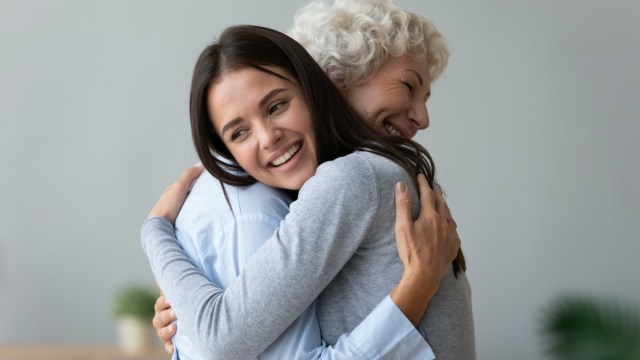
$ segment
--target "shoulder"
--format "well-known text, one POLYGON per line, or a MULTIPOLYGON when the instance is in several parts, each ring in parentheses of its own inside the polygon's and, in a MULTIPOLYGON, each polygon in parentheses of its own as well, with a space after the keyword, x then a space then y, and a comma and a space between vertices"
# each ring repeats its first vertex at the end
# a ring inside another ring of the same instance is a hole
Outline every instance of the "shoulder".
POLYGON ((377 206, 378 201, 379 177, 380 162, 387 162, 385 158, 378 155, 365 152, 356 152, 324 163, 319 166, 314 176, 306 182, 300 191, 298 200, 304 199, 306 200, 313 199, 309 202, 316 202, 317 206, 326 208, 328 202, 333 207, 343 204, 350 206, 377 206))
POLYGON ((314 182, 329 183, 339 186, 343 186, 349 183, 351 187, 357 185, 372 187, 376 187, 380 185, 386 186, 385 182, 390 181, 398 181, 403 180, 404 171, 401 166, 386 157, 366 151, 358 151, 348 155, 326 162, 319 166, 317 171, 313 178, 314 182))
POLYGON ((180 224, 185 225, 192 224, 196 222, 219 223, 235 222, 238 217, 261 218, 270 218, 280 220, 287 214, 291 200, 286 193, 259 183, 244 187, 224 185, 224 191, 221 182, 207 172, 203 173, 194 184, 182 208, 176 221, 176 225, 180 224), (228 195, 225 199, 225 190, 228 195))

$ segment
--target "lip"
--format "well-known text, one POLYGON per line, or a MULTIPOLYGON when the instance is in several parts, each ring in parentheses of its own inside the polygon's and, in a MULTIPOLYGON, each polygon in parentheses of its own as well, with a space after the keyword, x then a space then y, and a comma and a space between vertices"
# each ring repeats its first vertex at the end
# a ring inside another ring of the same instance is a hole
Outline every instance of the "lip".
POLYGON ((304 143, 301 139, 290 143, 286 146, 282 146, 280 150, 272 155, 266 162, 266 167, 272 169, 276 169, 285 168, 293 161, 295 161, 298 156, 304 149, 304 143), (293 156, 293 157, 288 160, 283 164, 279 166, 273 166, 272 163, 274 161, 289 151, 290 149, 299 144, 300 146, 297 152, 293 156))

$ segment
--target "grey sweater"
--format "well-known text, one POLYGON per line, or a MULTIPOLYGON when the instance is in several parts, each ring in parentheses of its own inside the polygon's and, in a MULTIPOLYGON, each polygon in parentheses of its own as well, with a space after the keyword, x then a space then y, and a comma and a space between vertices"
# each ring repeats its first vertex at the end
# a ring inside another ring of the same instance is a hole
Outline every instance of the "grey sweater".
MULTIPOLYGON (((256 252, 239 277, 225 290, 218 288, 199 273, 180 249, 171 225, 157 218, 145 222, 142 229, 142 243, 160 287, 180 298, 180 303, 189 304, 189 311, 181 311, 180 326, 193 328, 195 344, 206 358, 240 359, 256 356, 277 338, 298 315, 318 296, 317 310, 323 338, 332 345, 340 335, 353 329, 395 287, 404 270, 396 250, 394 229, 395 213, 393 184, 402 180, 411 191, 412 199, 419 199, 412 180, 398 165, 382 157, 366 152, 358 152, 321 165, 314 176, 301 189, 298 200, 291 204, 290 211, 277 232, 256 252)), ((470 288, 466 276, 459 273, 457 280, 450 270, 432 300, 419 326, 439 360, 476 359, 470 288)), ((416 217, 419 210, 418 201, 413 201, 413 213, 416 217)))

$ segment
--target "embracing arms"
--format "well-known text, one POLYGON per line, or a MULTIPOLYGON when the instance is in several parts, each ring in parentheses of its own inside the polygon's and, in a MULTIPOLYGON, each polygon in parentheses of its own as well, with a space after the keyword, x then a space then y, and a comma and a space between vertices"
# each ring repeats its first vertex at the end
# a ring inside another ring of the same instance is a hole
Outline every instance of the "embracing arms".
MULTIPOLYGON (((252 284, 245 289, 235 289, 233 284, 224 292, 210 283, 195 271, 174 271, 192 265, 181 255, 171 226, 152 218, 143 230, 143 242, 161 286, 166 290, 181 320, 181 327, 197 329, 194 336, 206 350, 206 354, 214 354, 219 351, 229 356, 230 347, 241 347, 245 351, 241 356, 253 356, 274 340, 286 327, 315 297, 339 269, 325 263, 329 260, 341 256, 338 264, 347 261, 357 244, 346 244, 352 248, 329 249, 318 244, 317 233, 323 224, 316 224, 307 230, 289 230, 272 239, 267 260, 276 262, 276 270, 265 273, 264 269, 273 269, 275 264, 262 264, 240 278, 241 284, 252 284), (173 286, 188 288, 187 284, 191 285, 189 304, 199 304, 194 308, 180 309, 181 295, 173 286), (303 243, 287 243, 296 235, 309 240, 303 243), (233 318, 234 311, 241 311, 243 319, 233 318), (231 314, 229 319, 218 319, 217 314, 231 314), (189 319, 188 312, 200 314, 196 319, 189 319), (257 311, 252 303, 261 304, 257 311), (270 285, 278 290, 269 289, 270 285), (171 291, 178 292, 172 296, 171 291)), ((393 301, 413 323, 417 322, 436 288, 440 277, 447 268, 458 245, 455 227, 446 226, 451 215, 427 187, 429 192, 423 195, 421 202, 424 210, 418 222, 412 223, 407 201, 408 195, 400 190, 397 199, 401 209, 404 205, 406 212, 398 211, 398 227, 398 245, 401 257, 405 265, 405 274, 392 295, 393 301), (436 231, 431 233, 426 246, 417 246, 413 237, 430 229, 436 231), (444 245, 450 246, 454 251, 443 250, 444 245), (416 289, 421 289, 417 301, 415 297, 416 289), (457 240, 449 241, 447 236, 457 240)), ((178 181, 165 193, 152 212, 151 217, 158 215, 170 219, 178 212, 162 210, 162 199, 171 199, 174 193, 185 195, 189 181, 182 185, 178 181)), ((343 233, 348 222, 332 230, 334 236, 343 233)), ((359 229, 352 235, 362 237, 367 229, 359 229)), ((320 239, 326 242, 331 234, 320 239)), ((349 201, 363 200, 350 197, 349 201)))

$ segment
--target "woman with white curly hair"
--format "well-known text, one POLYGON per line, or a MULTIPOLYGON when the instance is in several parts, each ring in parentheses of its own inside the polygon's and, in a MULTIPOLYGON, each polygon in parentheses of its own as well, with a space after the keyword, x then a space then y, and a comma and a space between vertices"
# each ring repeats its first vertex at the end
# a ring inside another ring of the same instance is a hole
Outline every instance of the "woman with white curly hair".
POLYGON ((430 124, 426 103, 431 92, 430 86, 443 72, 449 57, 449 53, 443 38, 431 21, 420 15, 406 11, 390 1, 382 0, 339 0, 330 5, 320 1, 314 1, 297 12, 291 34, 313 57, 342 91, 344 96, 360 118, 368 122, 377 130, 410 138, 430 124), (411 97, 396 96, 393 91, 404 85, 411 97), (413 96, 419 90, 424 90, 419 96, 413 96))
MULTIPOLYGON (((444 71, 449 55, 443 38, 430 21, 423 17, 406 11, 388 0, 349 0, 327 4, 320 1, 313 2, 297 12, 291 35, 309 52, 340 90, 360 120, 382 133, 411 139, 419 130, 428 128, 429 118, 426 103, 431 93, 431 84, 444 71)), ((431 327, 418 326, 417 330, 428 342, 439 359, 475 359, 475 350, 469 286, 464 271, 464 256, 459 252, 455 263, 457 267, 442 275, 442 282, 424 286, 423 288, 440 289, 422 305, 429 305, 423 317, 431 320, 431 327), (438 295, 453 288, 464 289, 457 299, 438 295)), ((353 309, 345 309, 341 312, 321 318, 319 324, 324 341, 316 340, 318 346, 335 345, 340 334, 351 330, 361 323, 361 318, 344 316, 353 309)), ((158 335, 168 349, 172 351, 171 337, 176 333, 176 325, 171 323, 176 318, 162 295, 157 301, 154 322, 158 335)), ((198 229, 194 219, 208 213, 205 209, 215 205, 192 201, 192 193, 176 222, 176 232, 194 234, 206 232, 198 229)), ((304 332, 305 325, 296 329, 290 329, 259 357, 264 358, 283 356, 277 342, 284 343, 292 338, 299 342, 308 342, 311 332, 295 336, 295 332, 304 332)), ((359 352, 344 352, 344 348, 345 347, 312 352, 320 357, 346 358, 359 352)), ((219 187, 218 181, 205 171, 196 184, 198 194, 206 191, 206 187, 219 187)), ((370 349, 364 349, 374 356, 400 356, 397 348, 384 353, 372 354, 370 349)), ((305 324, 319 321, 306 316, 305 324)), ((236 339, 229 339, 229 342, 243 343, 236 339)), ((424 355, 430 351, 413 353, 424 355)), ((304 356, 315 356, 308 351, 304 356)), ((296 344, 302 349, 309 346, 296 344)), ((298 351, 296 357, 303 357, 298 351)), ((370 345, 356 344, 361 347, 370 345)), ((283 346, 292 348, 291 344, 283 346)))

